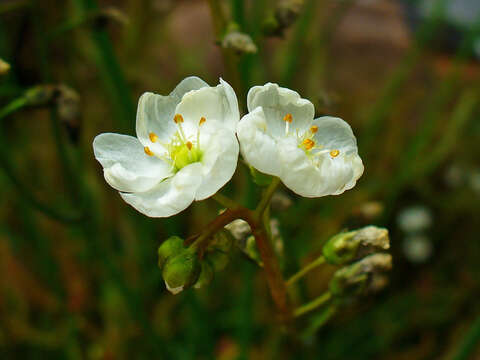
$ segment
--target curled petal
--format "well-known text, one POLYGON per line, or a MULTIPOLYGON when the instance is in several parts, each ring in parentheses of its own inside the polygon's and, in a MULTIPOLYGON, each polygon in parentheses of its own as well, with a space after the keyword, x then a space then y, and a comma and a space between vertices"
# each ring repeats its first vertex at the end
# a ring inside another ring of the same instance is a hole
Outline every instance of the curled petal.
POLYGON ((187 77, 177 85, 177 87, 167 96, 160 95, 149 92, 144 93, 139 100, 137 109, 136 130, 137 136, 144 146, 148 146, 156 153, 164 154, 165 150, 161 144, 168 142, 170 138, 177 130, 173 118, 175 114, 175 108, 185 94, 190 91, 200 89, 209 85, 197 77, 187 77), (155 135, 157 141, 152 142, 151 134, 155 135))
POLYGON ((242 118, 237 127, 237 135, 240 142, 242 155, 249 164, 258 170, 264 173, 276 176, 281 176, 283 166, 278 156, 278 150, 276 141, 267 130, 267 121, 262 107, 258 107, 242 118))
POLYGON ((157 184, 163 179, 171 175, 170 165, 155 157, 151 157, 146 155, 142 144, 134 137, 111 133, 105 133, 96 136, 93 142, 94 153, 96 158, 104 168, 104 177, 108 184, 119 191, 132 192, 144 191, 148 190, 157 184))
POLYGON ((286 115, 291 115, 290 131, 294 133, 298 130, 303 133, 312 122, 314 115, 314 107, 312 103, 306 99, 302 99, 298 93, 289 89, 280 87, 276 84, 268 83, 265 85, 252 87, 249 91, 247 98, 247 105, 250 112, 258 107, 262 107, 265 114, 265 118, 267 122, 268 130, 274 137, 285 137, 285 123, 283 120, 286 115))
POLYGON ((202 181, 202 173, 201 169, 202 165, 199 163, 193 163, 183 168, 173 176, 163 181, 153 188, 148 191, 139 193, 120 193, 123 199, 137 210, 142 213, 150 217, 168 217, 176 214, 184 210, 193 202, 196 192, 202 181))
POLYGON ((184 95, 181 101, 177 106, 175 112, 182 115, 186 122, 196 126, 201 118, 205 118, 207 122, 215 120, 220 122, 229 129, 234 132, 239 119, 239 112, 237 99, 235 93, 229 84, 220 78, 220 84, 215 87, 205 87, 198 90, 194 90, 189 92, 184 95))

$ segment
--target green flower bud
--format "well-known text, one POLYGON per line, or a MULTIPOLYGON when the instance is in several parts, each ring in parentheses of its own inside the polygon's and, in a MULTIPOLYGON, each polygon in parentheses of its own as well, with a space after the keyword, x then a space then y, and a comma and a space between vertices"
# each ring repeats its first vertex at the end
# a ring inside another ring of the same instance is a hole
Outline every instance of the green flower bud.
POLYGON ((235 51, 238 55, 245 54, 253 54, 258 51, 257 47, 250 36, 247 34, 236 31, 228 33, 223 39, 222 42, 222 47, 228 49, 235 51))
POLYGON ((214 271, 212 265, 207 261, 203 261, 201 264, 201 271, 198 279, 194 286, 195 290, 201 288, 210 284, 213 279, 214 275, 214 271))
POLYGON ((196 251, 189 249, 184 249, 178 254, 167 258, 167 260, 163 268, 162 275, 167 288, 172 294, 176 294, 188 288, 197 282, 200 274, 201 268, 196 251))
POLYGON ((390 254, 379 254, 370 255, 357 262, 337 270, 330 281, 329 289, 333 296, 340 298, 346 298, 359 295, 372 290, 377 290, 381 288, 385 285, 385 279, 381 274, 391 269, 392 265, 392 258, 390 254))
POLYGON ((352 261, 357 260, 369 254, 389 249, 390 245, 389 241, 388 230, 383 228, 379 228, 374 226, 367 226, 367 227, 354 231, 338 234, 331 238, 323 247, 323 255, 328 263, 338 265, 345 264, 352 261))
POLYGON ((162 268, 169 257, 174 256, 178 254, 184 250, 184 240, 177 236, 172 236, 166 240, 159 246, 158 251, 158 267, 162 268))

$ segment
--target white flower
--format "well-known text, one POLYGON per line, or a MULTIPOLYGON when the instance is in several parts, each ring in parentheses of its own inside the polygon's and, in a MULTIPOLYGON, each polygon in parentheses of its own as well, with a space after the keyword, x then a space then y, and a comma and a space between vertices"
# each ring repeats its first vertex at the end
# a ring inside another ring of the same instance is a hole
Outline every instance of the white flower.
POLYGON ((230 85, 221 79, 219 85, 212 87, 197 77, 187 77, 167 97, 147 92, 140 97, 137 111, 136 130, 137 138, 120 134, 106 133, 98 135, 93 142, 95 156, 104 168, 104 176, 107 183, 120 192, 122 198, 140 212, 151 217, 166 217, 171 216, 185 209, 195 200, 203 200, 215 194, 224 184, 230 180, 236 168, 239 150, 239 146, 234 132, 239 119, 239 111, 236 95, 230 85))
POLYGON ((354 187, 358 178, 362 175, 364 168, 357 150, 356 140, 349 125, 341 119, 327 116, 314 119, 314 106, 310 101, 301 98, 297 92, 269 83, 263 86, 255 86, 249 90, 247 102, 249 113, 241 119, 237 127, 237 134, 240 142, 242 155, 248 163, 261 172, 279 177, 286 186, 298 194, 307 197, 316 197, 339 194, 354 187))

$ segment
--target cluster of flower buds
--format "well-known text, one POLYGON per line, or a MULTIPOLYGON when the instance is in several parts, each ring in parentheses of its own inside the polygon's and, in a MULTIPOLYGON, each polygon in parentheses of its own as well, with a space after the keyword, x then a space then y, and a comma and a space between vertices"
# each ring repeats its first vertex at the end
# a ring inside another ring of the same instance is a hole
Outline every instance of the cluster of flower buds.
POLYGON ((343 299, 367 293, 379 291, 387 284, 386 277, 382 274, 392 268, 392 258, 390 254, 382 253, 390 248, 388 230, 374 226, 368 226, 357 230, 338 234, 330 239, 323 248, 323 255, 326 262, 336 265, 344 265, 342 268, 336 271, 330 282, 330 291, 335 298, 343 299))
POLYGON ((177 236, 173 236, 169 238, 161 244, 158 250, 158 264, 162 272, 162 276, 167 288, 172 294, 176 294, 192 286, 197 289, 208 285, 212 280, 216 271, 221 271, 226 267, 230 260, 230 253, 233 244, 233 240, 230 234, 226 231, 219 231, 213 238, 201 256, 195 247, 191 246, 186 246, 183 239, 177 236))

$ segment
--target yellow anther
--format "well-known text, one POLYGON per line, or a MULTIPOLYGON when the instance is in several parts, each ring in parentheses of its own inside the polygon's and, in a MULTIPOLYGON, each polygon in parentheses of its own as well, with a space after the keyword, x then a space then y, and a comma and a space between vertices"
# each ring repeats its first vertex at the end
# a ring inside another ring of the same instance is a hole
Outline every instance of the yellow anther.
POLYGON ((293 119, 292 114, 288 113, 284 116, 283 120, 288 123, 292 123, 293 119))
POLYGON ((337 149, 333 150, 332 151, 331 149, 330 154, 332 157, 337 157, 340 153, 341 152, 337 149))
POLYGON ((148 156, 152 156, 155 154, 148 148, 150 147, 144 147, 144 151, 148 156))
POLYGON ((150 134, 149 132, 149 137, 150 141, 154 143, 158 140, 158 136, 155 133, 151 132, 150 134))
POLYGON ((318 126, 314 125, 312 127, 311 125, 310 131, 313 135, 314 134, 318 132, 318 126))
POLYGON ((315 142, 313 140, 306 138, 308 139, 303 140, 302 144, 306 150, 310 150, 315 146, 315 142))
POLYGON ((199 121, 199 126, 200 126, 206 122, 206 118, 205 117, 201 117, 199 121))
POLYGON ((183 116, 180 114, 175 114, 174 118, 174 122, 177 124, 185 122, 184 121, 183 116))
POLYGON ((190 150, 191 150, 193 146, 192 142, 188 141, 187 140, 186 145, 189 151, 190 150))

